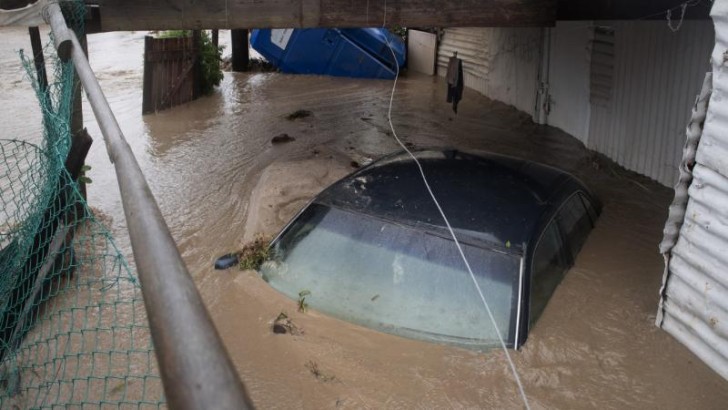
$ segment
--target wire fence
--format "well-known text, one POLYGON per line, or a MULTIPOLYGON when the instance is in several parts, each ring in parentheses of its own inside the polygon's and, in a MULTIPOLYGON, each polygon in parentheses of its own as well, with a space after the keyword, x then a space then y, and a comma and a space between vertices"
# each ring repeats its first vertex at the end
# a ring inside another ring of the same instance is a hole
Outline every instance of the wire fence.
MULTIPOLYGON (((37 145, 4 135, 0 141, 0 408, 160 408, 165 402, 138 280, 104 225, 94 214, 83 197, 77 180, 65 166, 72 140, 70 123, 73 108, 74 70, 70 62, 62 64, 49 41, 45 55, 50 55, 51 77, 47 88, 41 85, 32 61, 20 54, 36 93, 43 116, 43 140, 37 145)), ((84 2, 74 0, 62 3, 67 20, 79 36, 83 31, 84 2)))

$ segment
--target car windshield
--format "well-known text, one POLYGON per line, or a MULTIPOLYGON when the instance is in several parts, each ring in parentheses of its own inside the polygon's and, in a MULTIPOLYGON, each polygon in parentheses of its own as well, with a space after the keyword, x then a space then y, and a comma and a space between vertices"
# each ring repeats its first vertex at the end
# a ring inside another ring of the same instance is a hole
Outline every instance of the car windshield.
MULTIPOLYGON (((293 299, 304 297, 308 306, 341 319, 391 333, 420 339, 481 348, 497 346, 500 342, 471 278, 453 241, 426 232, 372 217, 312 203, 272 244, 272 259, 261 267, 262 276, 275 288, 293 299)), ((520 257, 492 250, 461 244, 491 310, 501 334, 507 345, 512 346, 515 338, 520 272, 520 257)))

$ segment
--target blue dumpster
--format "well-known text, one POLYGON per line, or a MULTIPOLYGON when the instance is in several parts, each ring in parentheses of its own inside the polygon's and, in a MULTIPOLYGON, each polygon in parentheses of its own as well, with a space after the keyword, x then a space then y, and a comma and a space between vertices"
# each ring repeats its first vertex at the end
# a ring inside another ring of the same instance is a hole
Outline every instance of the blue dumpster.
POLYGON ((398 63, 401 67, 405 61, 405 48, 402 40, 385 29, 368 29, 267 29, 253 30, 251 36, 251 46, 271 63, 283 72, 301 74, 317 74, 348 77, 394 79, 396 72, 395 60, 387 44, 389 40, 398 63))

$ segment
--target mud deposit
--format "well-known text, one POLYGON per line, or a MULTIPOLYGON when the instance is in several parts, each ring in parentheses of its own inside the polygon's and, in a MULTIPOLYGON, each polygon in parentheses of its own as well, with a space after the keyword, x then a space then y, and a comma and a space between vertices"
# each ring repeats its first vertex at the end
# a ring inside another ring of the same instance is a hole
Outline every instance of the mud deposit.
MULTIPOLYGON (((104 88, 231 355, 255 403, 262 408, 523 408, 502 352, 479 353, 385 335, 328 318, 316 312, 298 313, 296 303, 283 297, 250 272, 212 270, 216 257, 234 250, 257 234, 273 235, 308 199, 329 183, 353 170, 352 163, 361 164, 396 149, 385 118, 391 82, 273 74, 228 74, 214 95, 159 114, 141 117, 142 52, 143 33, 107 33, 89 37, 90 58, 104 88), (275 334, 271 326, 283 311, 300 332, 275 334), (285 133, 296 141, 272 146, 270 138, 285 133), (287 116, 301 109, 312 114, 290 121, 287 116)), ((657 247, 672 191, 588 152, 580 142, 556 129, 537 126, 513 109, 467 90, 456 116, 445 102, 445 84, 438 78, 410 75, 399 82, 392 115, 399 136, 415 146, 448 146, 516 155, 570 170, 590 185, 604 204, 603 214, 574 266, 556 292, 523 348, 512 354, 533 408, 724 408, 728 400, 728 384, 654 324, 663 265, 657 247)), ((41 116, 12 49, 29 48, 26 30, 0 30, 0 102, 4 108, 1 126, 3 137, 37 139, 41 116)), ((88 128, 96 140, 90 156, 89 202, 112 218, 112 227, 121 246, 130 254, 115 177, 89 106, 84 107, 88 128)))

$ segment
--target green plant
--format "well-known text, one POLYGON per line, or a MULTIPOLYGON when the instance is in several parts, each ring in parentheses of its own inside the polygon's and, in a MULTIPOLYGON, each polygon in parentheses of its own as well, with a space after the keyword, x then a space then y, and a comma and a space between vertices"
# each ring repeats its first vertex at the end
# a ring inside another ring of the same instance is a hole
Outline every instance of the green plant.
MULTIPOLYGON (((202 31, 200 41, 200 71, 201 81, 200 88, 202 95, 207 95, 212 93, 215 87, 219 85, 224 76, 221 68, 222 52, 225 46, 215 46, 212 41, 209 35, 206 31, 202 31)), ((192 35, 192 30, 170 30, 159 33, 158 38, 171 38, 188 37, 192 35)))
POLYGON ((223 74, 220 63, 221 63, 223 46, 215 46, 207 32, 203 30, 201 37, 201 72, 202 80, 201 89, 202 93, 206 95, 211 93, 214 91, 214 87, 218 86, 223 78, 223 74))
POLYGON ((298 311, 302 313, 305 313, 308 309, 308 305, 306 302, 306 296, 308 296, 312 293, 308 290, 303 290, 299 292, 298 307, 298 311))
POLYGON ((406 40, 407 31, 406 27, 403 27, 397 24, 394 25, 389 27, 389 31, 398 36, 404 40, 406 40))

